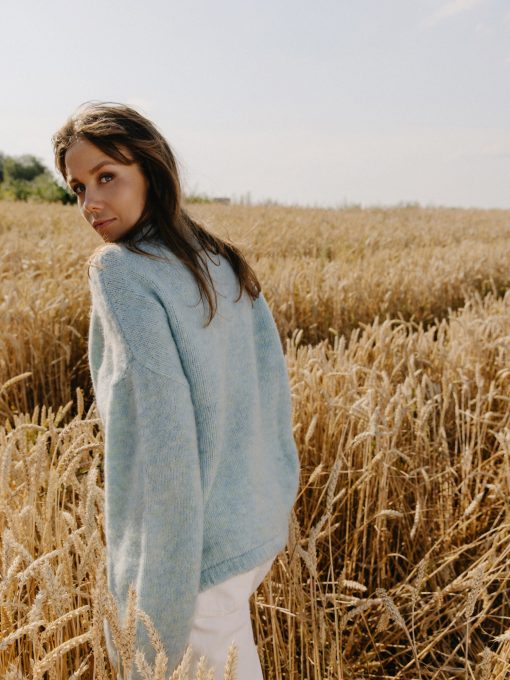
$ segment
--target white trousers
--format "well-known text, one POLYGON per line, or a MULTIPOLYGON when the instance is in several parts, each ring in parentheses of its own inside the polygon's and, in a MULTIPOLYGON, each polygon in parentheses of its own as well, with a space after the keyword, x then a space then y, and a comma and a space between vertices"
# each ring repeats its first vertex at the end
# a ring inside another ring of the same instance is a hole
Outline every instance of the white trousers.
POLYGON ((198 594, 189 642, 192 647, 192 655, 190 671, 190 677, 194 678, 200 656, 205 655, 207 668, 213 667, 215 671, 214 680, 222 680, 229 647, 233 640, 238 648, 237 675, 238 680, 263 680, 262 670, 251 623, 249 600, 269 571, 276 554, 265 562, 251 570, 235 576, 198 594))

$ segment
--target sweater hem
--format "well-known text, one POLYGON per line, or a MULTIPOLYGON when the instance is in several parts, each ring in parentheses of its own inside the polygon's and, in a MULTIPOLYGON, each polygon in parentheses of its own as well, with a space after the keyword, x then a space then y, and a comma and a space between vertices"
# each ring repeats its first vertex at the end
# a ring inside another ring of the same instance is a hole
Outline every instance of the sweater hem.
POLYGON ((209 567, 201 572, 200 586, 199 592, 223 582, 230 578, 242 573, 249 571, 264 562, 272 556, 276 556, 287 544, 288 538, 288 531, 275 537, 271 540, 250 550, 238 556, 228 559, 209 567))

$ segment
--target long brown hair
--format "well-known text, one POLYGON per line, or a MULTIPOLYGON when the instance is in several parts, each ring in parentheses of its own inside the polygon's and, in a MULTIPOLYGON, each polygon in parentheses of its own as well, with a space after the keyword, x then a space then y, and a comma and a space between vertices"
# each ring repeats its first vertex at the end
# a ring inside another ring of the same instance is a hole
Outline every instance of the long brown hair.
POLYGON ((230 263, 239 281, 240 293, 234 302, 240 301, 244 288, 253 300, 258 297, 261 287, 256 275, 239 249, 230 240, 221 238, 213 234, 190 216, 182 206, 182 190, 175 156, 163 135, 151 121, 129 106, 116 102, 91 102, 81 104, 51 139, 55 158, 55 165, 66 182, 65 155, 70 146, 78 139, 85 139, 122 164, 138 163, 149 183, 146 203, 140 218, 126 234, 115 241, 123 243, 133 252, 157 259, 164 259, 140 249, 139 245, 143 240, 163 243, 186 265, 195 277, 200 293, 200 301, 206 295, 209 307, 209 316, 206 326, 213 320, 217 307, 217 293, 205 262, 199 252, 201 248, 211 260, 209 253, 223 255, 230 263), (120 146, 127 148, 131 154, 132 160, 122 153, 120 146), (212 297, 211 289, 214 293, 214 305, 212 297))

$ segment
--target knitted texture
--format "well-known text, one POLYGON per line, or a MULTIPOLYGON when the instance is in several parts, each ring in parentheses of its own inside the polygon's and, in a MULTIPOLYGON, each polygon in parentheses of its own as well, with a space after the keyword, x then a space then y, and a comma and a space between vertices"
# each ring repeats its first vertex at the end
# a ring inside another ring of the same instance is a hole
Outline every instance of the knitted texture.
MULTIPOLYGON (((134 253, 120 243, 107 244, 95 254, 90 268, 91 310, 88 347, 90 371, 97 406, 105 431, 105 525, 108 586, 118 605, 122 624, 125 616, 129 583, 135 584, 139 607, 151 617, 162 639, 171 671, 179 664, 188 642, 198 593, 233 576, 252 569, 284 548, 288 539, 289 517, 299 486, 299 458, 292 431, 291 395, 286 364, 276 325, 262 291, 254 302, 245 291, 238 303, 239 283, 229 262, 221 255, 204 256, 217 293, 217 311, 210 325, 205 327, 208 309, 205 297, 201 303, 198 285, 191 271, 164 245, 146 241, 141 245, 145 251, 165 256, 165 262, 134 253)), ((155 655, 143 622, 137 621, 136 645, 153 664, 155 655)), ((108 622, 103 621, 109 657, 118 664, 108 622)), ((130 679, 140 678, 134 663, 130 679)))

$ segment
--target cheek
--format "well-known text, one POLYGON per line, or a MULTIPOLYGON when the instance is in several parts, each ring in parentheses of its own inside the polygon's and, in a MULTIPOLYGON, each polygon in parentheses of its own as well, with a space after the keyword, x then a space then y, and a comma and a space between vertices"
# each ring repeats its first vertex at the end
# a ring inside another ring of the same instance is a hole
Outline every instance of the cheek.
POLYGON ((125 206, 138 204, 142 198, 143 195, 137 182, 129 181, 123 180, 125 181, 118 181, 113 187, 113 183, 109 188, 108 195, 110 199, 119 200, 125 206))
POLYGON ((143 178, 139 184, 138 191, 139 203, 142 207, 145 205, 147 197, 148 191, 148 186, 145 180, 143 178))
POLYGON ((138 182, 134 185, 132 185, 130 193, 130 204, 133 211, 137 213, 137 219, 142 212, 145 205, 146 199, 146 191, 145 186, 138 182))

